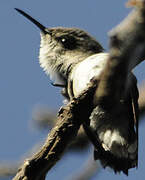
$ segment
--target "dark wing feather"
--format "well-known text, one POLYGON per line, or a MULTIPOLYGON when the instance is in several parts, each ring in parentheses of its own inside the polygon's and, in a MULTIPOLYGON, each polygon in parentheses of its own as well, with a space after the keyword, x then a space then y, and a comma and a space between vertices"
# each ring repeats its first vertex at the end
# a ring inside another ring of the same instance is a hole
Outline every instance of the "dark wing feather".
MULTIPOLYGON (((119 157, 114 154, 111 149, 107 151, 102 147, 102 143, 99 138, 98 136, 100 127, 106 127, 107 125, 105 120, 103 123, 103 118, 99 119, 99 116, 96 116, 97 117, 96 120, 95 120, 98 126, 98 127, 94 133, 94 130, 92 128, 85 124, 84 125, 84 129, 90 140, 94 146, 95 148, 94 154, 94 158, 95 160, 99 159, 104 168, 107 166, 111 167, 116 172, 118 172, 123 171, 127 176, 128 174, 128 169, 132 168, 137 166, 138 158, 138 148, 137 146, 136 153, 137 154, 134 159, 127 158, 123 157, 119 157)), ((130 145, 136 138, 138 144, 138 118, 139 114, 138 103, 138 96, 137 81, 135 77, 131 72, 129 75, 129 78, 130 80, 128 89, 124 98, 123 104, 124 110, 125 108, 128 113, 126 115, 128 114, 129 118, 127 119, 129 120, 128 129, 125 130, 129 133, 128 134, 127 140, 130 145), (134 131, 133 129, 135 129, 135 133, 134 131)), ((94 114, 92 115, 92 119, 96 117, 95 116, 98 111, 99 108, 97 107, 95 113, 95 107, 94 110, 94 114)), ((107 113, 105 117, 109 116, 108 115, 107 113)), ((102 112, 105 113, 105 112, 106 111, 102 112)), ((100 109, 101 110, 102 106, 100 109)))
MULTIPOLYGON (((132 82, 133 82, 131 90, 132 107, 132 109, 134 120, 134 125, 136 130, 137 142, 137 153, 138 151, 138 127, 139 121, 138 123, 139 119, 139 107, 138 102, 139 94, 137 86, 137 81, 134 75, 133 78, 132 82)), ((137 154, 137 167, 138 165, 138 152, 137 154)))

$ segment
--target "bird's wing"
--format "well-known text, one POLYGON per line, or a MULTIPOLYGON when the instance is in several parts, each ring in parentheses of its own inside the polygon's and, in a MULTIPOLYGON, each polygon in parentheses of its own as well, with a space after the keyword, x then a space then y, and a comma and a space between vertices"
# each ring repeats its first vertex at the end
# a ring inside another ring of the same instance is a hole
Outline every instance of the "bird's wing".
POLYGON ((90 118, 91 122, 95 121, 94 122, 96 128, 95 132, 91 127, 83 126, 89 138, 95 147, 94 158, 100 160, 103 167, 109 166, 116 172, 122 171, 126 174, 128 174, 128 169, 132 168, 137 166, 138 156, 138 117, 139 113, 138 106, 138 94, 137 83, 136 79, 133 74, 130 74, 131 77, 129 85, 126 95, 123 99, 123 103, 120 103, 120 110, 119 108, 120 113, 116 116, 115 114, 111 114, 109 110, 107 111, 101 107, 97 106, 93 111, 90 118), (111 117, 108 119, 109 115, 111 117))
MULTIPOLYGON (((132 108, 134 123, 135 128, 136 132, 137 142, 137 153, 138 151, 138 126, 139 122, 138 124, 139 118, 139 107, 138 102, 139 94, 137 86, 137 81, 134 75, 132 73, 133 77, 132 75, 133 81, 132 81, 133 83, 131 89, 131 94, 132 104, 132 108)), ((138 165, 138 152, 137 154, 137 167, 138 165)))

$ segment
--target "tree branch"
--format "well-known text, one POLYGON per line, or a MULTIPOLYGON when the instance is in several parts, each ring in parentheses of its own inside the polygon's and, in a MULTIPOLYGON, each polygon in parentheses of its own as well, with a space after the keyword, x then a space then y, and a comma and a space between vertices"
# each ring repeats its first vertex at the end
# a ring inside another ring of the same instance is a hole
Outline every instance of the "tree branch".
POLYGON ((145 114, 145 86, 144 82, 140 88, 139 87, 139 92, 140 96, 139 97, 139 105, 140 109, 139 107, 140 113, 140 117, 142 120, 145 114))
POLYGON ((91 158, 90 156, 87 161, 84 163, 82 168, 79 172, 68 177, 67 178, 67 179, 72 180, 90 180, 94 175, 98 173, 101 168, 100 164, 95 162, 91 154, 91 158))
MULTIPOLYGON (((136 1, 136 9, 132 11, 124 21, 123 21, 109 33, 110 37, 110 56, 107 64, 102 75, 102 77, 100 83, 96 92, 96 96, 97 104, 109 97, 110 100, 116 102, 116 98, 118 101, 119 94, 121 94, 123 88, 124 90, 128 82, 129 83, 127 78, 128 73, 131 70, 141 62, 145 59, 145 36, 144 32, 145 28, 145 7, 144 2, 143 0, 141 4, 140 0, 136 1), (140 6, 138 7, 137 5, 139 2, 140 6), (110 99, 111 96, 114 99, 110 99)), ((114 103, 109 103, 112 104, 114 103)))
POLYGON ((60 159, 63 153, 68 145, 77 134, 78 131, 82 122, 88 119, 91 111, 90 97, 91 99, 93 95, 94 88, 90 87, 92 88, 85 92, 84 92, 82 96, 81 96, 77 99, 73 100, 66 106, 62 108, 59 112, 57 119, 57 123, 55 127, 53 128, 49 134, 47 139, 44 145, 38 153, 37 153, 31 158, 25 161, 23 165, 19 170, 17 174, 13 179, 14 180, 18 180, 22 179, 29 180, 42 180, 42 176, 46 175, 46 174, 50 168, 54 166, 56 162, 60 159), (89 105, 90 103, 90 106, 85 106, 85 104, 89 105))

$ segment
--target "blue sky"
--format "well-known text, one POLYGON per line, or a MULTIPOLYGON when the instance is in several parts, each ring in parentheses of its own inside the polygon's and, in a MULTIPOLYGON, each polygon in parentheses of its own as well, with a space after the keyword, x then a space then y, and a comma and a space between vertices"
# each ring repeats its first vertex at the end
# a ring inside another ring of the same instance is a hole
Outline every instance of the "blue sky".
MULTIPOLYGON (((19 159, 25 152, 33 147, 37 142, 45 140, 47 133, 42 133, 33 129, 30 124, 33 108, 37 105, 44 105, 49 107, 52 109, 58 109, 62 104, 62 98, 60 94, 60 89, 51 86, 48 78, 39 66, 38 59, 40 36, 39 29, 20 15, 13 9, 16 7, 22 9, 27 12, 43 24, 48 27, 62 26, 69 27, 78 27, 84 29, 94 36, 104 47, 108 51, 108 38, 107 33, 125 17, 129 13, 130 9, 125 9, 125 0, 112 0, 108 1, 104 0, 71 0, 73 1, 63 0, 60 1, 56 0, 10 0, 1 0, 0 7, 0 20, 1 24, 0 33, 0 47, 1 51, 0 56, 0 115, 1 119, 0 134, 0 140, 1 144, 0 153, 0 162, 19 159)), ((61 162, 60 162, 49 172, 48 177, 54 180, 61 179, 65 179, 69 174, 79 170, 92 152, 90 148, 87 152, 77 153, 67 153, 61 162)), ((144 179, 145 175, 144 167, 145 165, 145 158, 144 156, 145 144, 144 140, 145 136, 144 130, 145 126, 145 122, 143 122, 140 127, 140 135, 139 166, 138 170, 132 169, 128 178, 123 175, 116 175, 112 172, 107 170, 101 170, 100 174, 96 178, 103 180, 109 179, 126 180, 144 179)), ((143 63, 136 68, 135 72, 140 83, 145 79, 144 71, 145 67, 145 63, 143 63)))

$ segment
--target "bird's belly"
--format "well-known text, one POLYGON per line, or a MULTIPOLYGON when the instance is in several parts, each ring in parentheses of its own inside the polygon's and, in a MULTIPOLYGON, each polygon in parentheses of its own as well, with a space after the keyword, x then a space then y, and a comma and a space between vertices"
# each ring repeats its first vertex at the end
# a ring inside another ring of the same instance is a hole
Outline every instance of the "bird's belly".
POLYGON ((104 69, 104 67, 106 64, 108 57, 108 53, 101 53, 90 56, 83 61, 76 65, 76 66, 73 71, 71 75, 71 79, 73 83, 73 93, 74 97, 78 97, 86 88, 87 90, 88 84, 91 80, 91 79, 95 77, 96 79, 99 78, 104 69))

